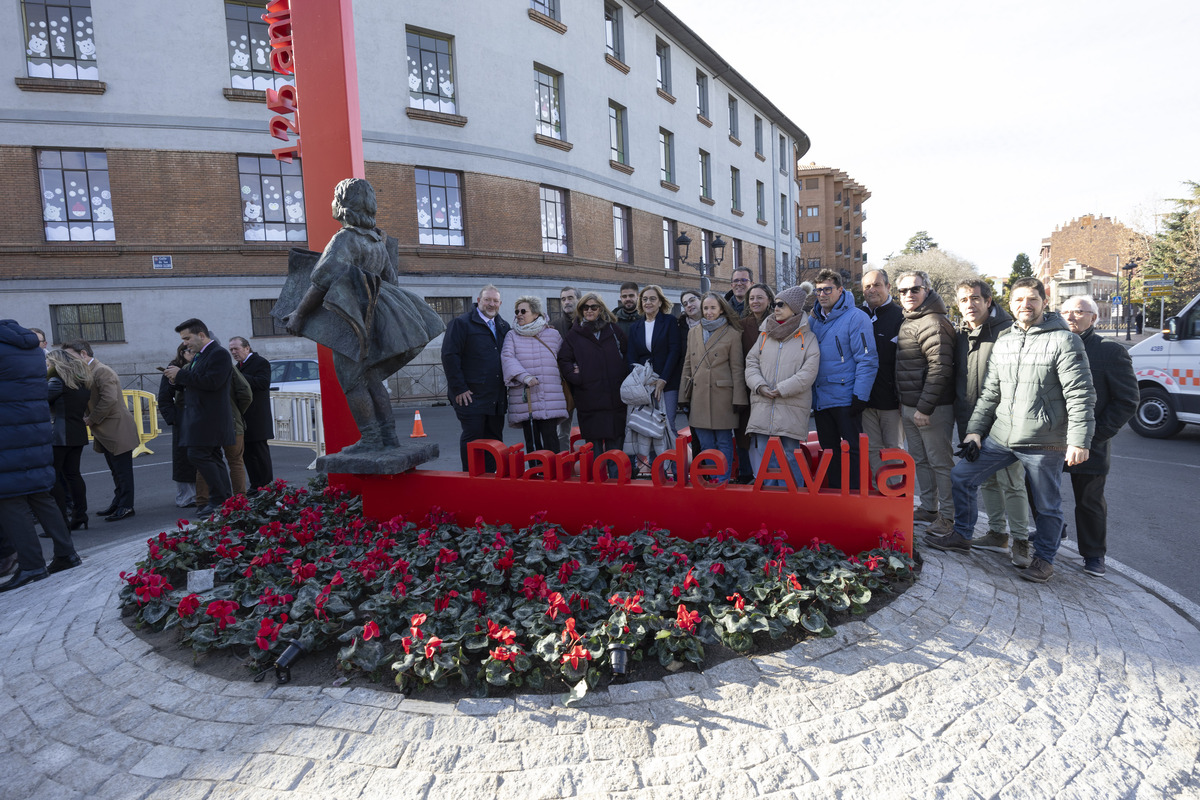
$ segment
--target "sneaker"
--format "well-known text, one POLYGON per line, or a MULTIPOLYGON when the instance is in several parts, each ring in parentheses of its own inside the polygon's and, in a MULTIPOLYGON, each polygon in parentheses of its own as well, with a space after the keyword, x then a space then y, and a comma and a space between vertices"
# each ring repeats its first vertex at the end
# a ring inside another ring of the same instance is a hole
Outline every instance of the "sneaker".
POLYGON ((1083 571, 1090 576, 1099 577, 1105 576, 1106 570, 1104 556, 1099 557, 1085 558, 1084 563, 1083 571))
POLYGON ((936 512, 924 510, 920 508, 914 511, 913 518, 914 522, 929 523, 937 521, 941 516, 936 512))
POLYGON ((1011 544, 1011 561, 1013 565, 1020 569, 1028 568, 1032 561, 1030 549, 1030 542, 1026 539, 1014 539, 1011 544))
POLYGON ((937 536, 944 536, 954 532, 954 525, 953 521, 944 517, 939 517, 935 522, 927 527, 926 532, 926 537, 937 536))
POLYGON ((1007 534, 989 530, 984 536, 972 540, 972 544, 973 548, 1002 553, 1009 553, 1009 538, 1007 534))
POLYGON ((1026 580, 1039 583, 1045 583, 1053 575, 1054 571, 1052 564, 1043 560, 1039 557, 1034 556, 1029 567, 1025 569, 1020 573, 1020 577, 1026 580))
POLYGON ((934 549, 941 551, 948 552, 969 553, 972 548, 972 542, 956 533, 952 531, 948 534, 943 536, 926 536, 924 540, 925 544, 934 549))

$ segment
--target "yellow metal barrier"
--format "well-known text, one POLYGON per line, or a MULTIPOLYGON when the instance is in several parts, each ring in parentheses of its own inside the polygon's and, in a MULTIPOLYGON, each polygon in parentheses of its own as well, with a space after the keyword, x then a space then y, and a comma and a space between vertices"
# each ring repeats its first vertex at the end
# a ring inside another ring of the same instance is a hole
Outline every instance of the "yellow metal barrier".
MULTIPOLYGON (((132 414, 139 439, 139 444, 133 451, 133 459, 142 454, 154 454, 145 444, 162 434, 159 420, 156 395, 150 392, 139 390, 125 389, 122 393, 125 404, 132 414)), ((89 426, 88 431, 89 442, 93 441, 94 437, 89 426)))

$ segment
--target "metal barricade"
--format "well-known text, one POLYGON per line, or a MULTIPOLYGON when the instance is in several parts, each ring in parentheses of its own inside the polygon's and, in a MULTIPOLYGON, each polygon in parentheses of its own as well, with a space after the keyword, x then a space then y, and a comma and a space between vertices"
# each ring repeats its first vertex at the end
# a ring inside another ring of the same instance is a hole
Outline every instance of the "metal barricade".
MULTIPOLYGON (((274 422, 274 438, 271 445, 304 447, 313 448, 317 456, 325 455, 326 449, 321 404, 321 397, 319 393, 272 391, 271 396, 272 415, 274 422)), ((316 458, 309 468, 314 468, 316 458)))
MULTIPOLYGON (((139 443, 132 453, 133 459, 143 454, 152 454, 155 452, 146 446, 148 442, 161 435, 162 431, 160 426, 156 394, 147 391, 130 389, 124 389, 122 393, 124 403, 134 418, 135 426, 139 439, 139 443)), ((89 426, 88 431, 89 442, 93 441, 94 437, 89 426)))

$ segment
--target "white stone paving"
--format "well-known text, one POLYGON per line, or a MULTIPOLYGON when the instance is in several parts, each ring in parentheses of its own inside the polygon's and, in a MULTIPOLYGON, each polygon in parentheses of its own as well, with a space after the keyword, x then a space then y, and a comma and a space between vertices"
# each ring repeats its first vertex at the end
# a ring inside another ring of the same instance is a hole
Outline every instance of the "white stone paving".
POLYGON ((0 800, 299 798, 673 798, 824 798, 837 796, 983 798, 1200 798, 1200 633, 1191 621, 1116 569, 1102 581, 1083 576, 1077 555, 1061 551, 1055 577, 1046 586, 1027 583, 998 553, 940 554, 928 551, 920 583, 871 619, 842 626, 835 636, 761 658, 731 660, 702 674, 688 673, 591 692, 577 709, 537 696, 435 703, 385 690, 287 686, 215 679, 153 653, 118 617, 118 573, 143 554, 143 544, 100 549, 83 566, 0 597, 0 800))

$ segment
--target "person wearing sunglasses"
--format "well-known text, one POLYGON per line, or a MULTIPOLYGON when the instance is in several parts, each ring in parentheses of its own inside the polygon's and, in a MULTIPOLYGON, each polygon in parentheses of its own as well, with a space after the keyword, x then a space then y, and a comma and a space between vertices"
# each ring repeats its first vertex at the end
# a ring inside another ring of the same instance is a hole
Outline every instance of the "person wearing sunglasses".
POLYGON ((878 358, 871 321, 867 314, 855 306, 852 294, 843 290, 841 273, 822 268, 815 281, 816 304, 808 323, 820 345, 821 362, 813 389, 814 419, 821 448, 832 452, 832 460, 827 475, 827 487, 841 488, 841 441, 849 444, 849 489, 859 489, 859 436, 862 432, 862 412, 867 406, 878 369, 878 358))
MULTIPOLYGON (((813 289, 813 283, 806 282, 781 292, 772 305, 773 313, 762 322, 756 342, 746 355, 745 375, 751 403, 747 431, 750 438, 750 461, 756 478, 770 437, 779 437, 797 487, 803 485, 802 475, 795 460, 795 451, 807 439, 812 401, 812 389, 820 363, 820 346, 809 329, 808 318, 803 309, 805 301, 813 289)), ((770 481, 763 485, 780 485, 779 481, 770 481)))
POLYGON ((542 450, 557 452, 561 450, 557 424, 568 415, 567 402, 558 368, 557 357, 562 344, 562 337, 543 315, 540 299, 532 296, 521 296, 514 305, 514 323, 511 334, 505 338, 501 353, 504 381, 508 389, 508 425, 523 430, 526 453, 542 450))
MULTIPOLYGON (((565 338, 558 356, 559 371, 570 385, 575 404, 582 439, 593 446, 593 452, 597 455, 608 450, 623 449, 626 418, 626 407, 620 396, 621 385, 628 372, 625 354, 628 350, 627 340, 617 323, 616 318, 596 293, 584 293, 576 306, 576 321, 565 338)), ((610 475, 615 477, 615 465, 610 464, 610 475)))

